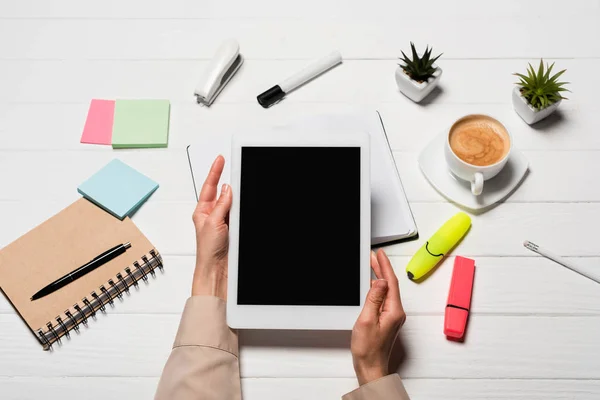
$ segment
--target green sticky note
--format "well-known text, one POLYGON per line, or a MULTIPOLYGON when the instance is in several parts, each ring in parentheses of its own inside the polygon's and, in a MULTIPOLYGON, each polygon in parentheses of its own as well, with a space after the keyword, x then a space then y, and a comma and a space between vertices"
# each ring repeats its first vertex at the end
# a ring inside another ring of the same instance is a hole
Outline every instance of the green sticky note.
POLYGON ((115 104, 113 125, 112 142, 112 148, 136 148, 159 147, 167 147, 168 143, 169 124, 170 104, 168 100, 154 100, 141 99, 137 100, 116 100, 115 104))

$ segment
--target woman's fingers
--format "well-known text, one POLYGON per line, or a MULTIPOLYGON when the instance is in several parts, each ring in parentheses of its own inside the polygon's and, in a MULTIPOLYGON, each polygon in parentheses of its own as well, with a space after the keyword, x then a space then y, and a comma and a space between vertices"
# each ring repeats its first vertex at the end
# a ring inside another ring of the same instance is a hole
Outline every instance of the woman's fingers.
POLYGON ((371 251, 370 254, 370 261, 371 267, 377 279, 383 279, 381 268, 376 256, 375 252, 371 251))
POLYGON ((226 184, 222 185, 221 193, 210 215, 209 214, 209 219, 217 223, 226 223, 228 214, 230 210, 232 202, 232 192, 230 186, 226 184))
POLYGON ((387 280, 389 285, 388 294, 384 306, 384 311, 396 311, 398 312, 403 310, 401 302, 398 281, 390 261, 384 251, 381 248, 377 253, 377 260, 381 269, 382 279, 387 280))
POLYGON ((375 280, 373 283, 368 293, 362 310, 357 322, 363 325, 377 324, 379 320, 379 315, 381 311, 381 307, 385 300, 388 292, 388 283, 384 280, 375 280))
POLYGON ((212 210, 213 205, 216 198, 218 184, 224 167, 225 161, 223 156, 219 155, 214 161, 204 182, 199 196, 199 200, 196 208, 196 212, 200 212, 208 215, 212 210))

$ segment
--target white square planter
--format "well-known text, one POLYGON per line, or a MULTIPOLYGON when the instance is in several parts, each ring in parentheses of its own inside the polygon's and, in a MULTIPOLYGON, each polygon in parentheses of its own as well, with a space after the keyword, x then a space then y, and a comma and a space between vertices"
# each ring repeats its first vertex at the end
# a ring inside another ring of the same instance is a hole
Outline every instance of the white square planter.
POLYGON ((526 123, 530 125, 535 123, 549 116, 557 109, 560 104, 562 100, 560 100, 553 104, 549 106, 538 111, 528 103, 526 99, 521 95, 519 85, 513 89, 512 100, 514 108, 517 113, 526 123))
POLYGON ((395 73, 395 78, 399 89, 405 96, 418 103, 426 97, 437 85, 442 74, 442 69, 433 64, 436 69, 432 77, 429 78, 428 81, 419 83, 409 77, 400 66, 397 67, 395 73))

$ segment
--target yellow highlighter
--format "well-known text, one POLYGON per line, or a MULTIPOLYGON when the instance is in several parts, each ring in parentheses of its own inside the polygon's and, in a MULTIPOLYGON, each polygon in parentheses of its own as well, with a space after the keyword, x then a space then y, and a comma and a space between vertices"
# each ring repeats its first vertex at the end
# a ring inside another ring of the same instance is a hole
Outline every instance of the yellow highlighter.
POLYGON ((409 279, 414 280, 419 280, 435 267, 443 258, 462 238, 467 232, 471 225, 471 220, 469 216, 463 212, 459 212, 447 221, 415 254, 406 267, 406 271, 409 279))

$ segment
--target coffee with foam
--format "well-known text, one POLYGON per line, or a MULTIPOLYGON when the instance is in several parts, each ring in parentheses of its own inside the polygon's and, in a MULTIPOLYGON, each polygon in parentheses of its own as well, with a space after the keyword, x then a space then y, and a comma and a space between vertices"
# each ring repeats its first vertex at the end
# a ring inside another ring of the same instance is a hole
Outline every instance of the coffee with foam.
POLYGON ((463 161, 469 164, 477 166, 487 166, 492 165, 504 159, 510 150, 510 137, 505 127, 498 121, 490 117, 483 115, 471 115, 457 121, 450 130, 449 139, 450 148, 455 155, 463 161))

